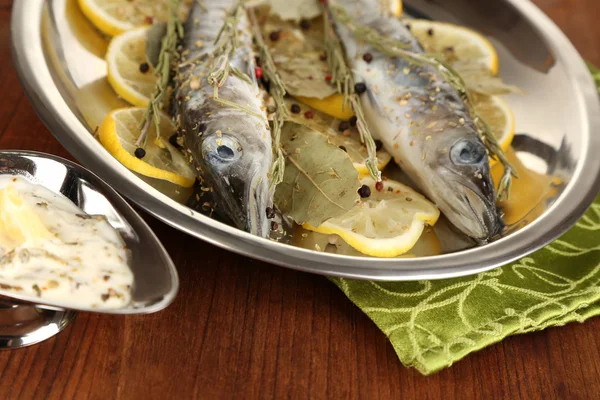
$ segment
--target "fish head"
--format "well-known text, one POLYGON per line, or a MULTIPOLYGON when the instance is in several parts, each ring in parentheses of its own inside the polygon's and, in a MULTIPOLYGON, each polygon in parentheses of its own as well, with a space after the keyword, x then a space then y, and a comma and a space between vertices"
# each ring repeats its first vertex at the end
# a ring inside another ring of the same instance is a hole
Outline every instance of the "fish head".
POLYGON ((426 167, 433 173, 429 176, 435 176, 426 186, 431 198, 451 222, 464 233, 480 242, 486 242, 504 228, 496 205, 494 184, 491 176, 488 155, 485 146, 473 129, 459 128, 452 130, 446 130, 428 143, 427 154, 436 155, 427 157, 426 167))
MULTIPOLYGON (((202 174, 209 179, 219 202, 218 207, 222 209, 237 227, 258 236, 266 237, 269 233, 269 223, 266 213, 266 207, 272 207, 272 192, 270 188, 269 171, 271 167, 272 156, 267 141, 258 140, 256 132, 245 132, 256 127, 256 123, 245 125, 237 122, 222 130, 217 130, 203 138, 202 145, 202 174)), ((270 134, 265 130, 265 135, 270 134)))

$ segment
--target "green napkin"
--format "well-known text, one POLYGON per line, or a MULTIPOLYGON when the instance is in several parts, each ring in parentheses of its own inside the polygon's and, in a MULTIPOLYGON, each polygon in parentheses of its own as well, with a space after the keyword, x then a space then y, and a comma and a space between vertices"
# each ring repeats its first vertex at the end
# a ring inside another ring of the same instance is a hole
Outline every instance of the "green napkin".
MULTIPOLYGON (((449 366, 470 353, 502 340, 510 335, 545 329, 552 326, 560 326, 573 321, 581 322, 593 316, 600 315, 600 195, 575 227, 550 245, 516 262, 494 270, 463 278, 412 282, 388 282, 358 281, 339 278, 331 279, 358 307, 368 315, 390 340, 401 362, 406 366, 412 366, 427 375, 449 366)), ((600 71, 592 69, 598 85, 600 86, 600 71)))

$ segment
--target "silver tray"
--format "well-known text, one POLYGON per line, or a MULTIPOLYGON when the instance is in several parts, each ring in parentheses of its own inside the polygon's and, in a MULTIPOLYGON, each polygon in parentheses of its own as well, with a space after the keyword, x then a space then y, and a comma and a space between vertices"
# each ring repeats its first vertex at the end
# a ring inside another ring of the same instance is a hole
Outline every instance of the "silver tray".
MULTIPOLYGON (((90 133, 93 122, 86 107, 95 98, 85 99, 86 90, 93 84, 101 85, 105 75, 105 67, 98 40, 80 41, 78 35, 88 22, 77 20, 76 0, 21 0, 14 2, 12 18, 12 39, 14 63, 30 100, 40 117, 58 139, 76 158, 136 204, 167 224, 225 249, 279 265, 314 273, 363 279, 390 280, 438 279, 478 273, 510 262, 538 249, 559 236, 572 226, 594 199, 600 186, 600 106, 594 83, 583 61, 569 41, 550 19, 527 0, 499 0, 492 2, 473 0, 406 0, 406 10, 414 16, 453 22, 472 27, 486 34, 498 48, 503 79, 525 90, 527 95, 511 95, 506 98, 516 115, 518 136, 513 144, 521 162, 541 174, 559 177, 562 183, 553 188, 554 194, 543 199, 519 220, 509 226, 505 236, 488 245, 460 250, 459 237, 446 236, 442 243, 444 254, 424 257, 381 259, 328 253, 259 238, 197 213, 158 190, 123 166, 109 155, 90 133)), ((443 222, 436 224, 436 229, 449 230, 443 222)))

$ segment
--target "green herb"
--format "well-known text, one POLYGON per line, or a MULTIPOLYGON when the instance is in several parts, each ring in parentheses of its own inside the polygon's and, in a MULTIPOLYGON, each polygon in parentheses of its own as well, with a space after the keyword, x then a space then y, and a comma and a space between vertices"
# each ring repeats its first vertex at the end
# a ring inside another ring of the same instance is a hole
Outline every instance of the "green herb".
MULTIPOLYGON (((208 81, 214 88, 214 99, 218 99, 218 91, 225 83, 229 75, 232 71, 231 62, 231 58, 235 50, 239 46, 238 35, 238 26, 240 17, 244 11, 243 1, 239 0, 231 11, 226 17, 223 24, 216 37, 215 42, 215 48, 213 52, 213 58, 212 67, 208 77, 208 81)), ((248 79, 243 73, 235 73, 239 77, 243 76, 248 79)))
POLYGON ((329 68, 331 76, 331 81, 336 87, 338 92, 344 95, 344 107, 349 105, 355 113, 357 118, 357 128, 359 132, 361 141, 366 145, 369 156, 365 163, 370 175, 377 181, 381 181, 381 173, 377 167, 376 146, 365 119, 360 97, 354 90, 355 84, 352 72, 349 68, 346 63, 345 55, 340 42, 334 30, 329 14, 325 11, 323 19, 324 23, 324 40, 329 68))
POLYGON ((595 66, 592 64, 588 62, 589 63, 586 63, 592 74, 592 76, 598 89, 599 94, 600 92, 600 69, 599 69, 595 66))
POLYGON ((258 47, 264 76, 270 81, 270 93, 275 103, 276 108, 273 120, 273 127, 272 132, 275 157, 271 171, 271 186, 279 184, 284 179, 285 159, 280 145, 281 129, 285 120, 288 116, 285 100, 286 91, 270 53, 265 43, 261 33, 253 11, 251 9, 249 13, 253 28, 255 40, 258 47))
POLYGON ((352 162, 345 152, 329 142, 326 136, 306 126, 291 122, 285 122, 282 128, 281 141, 286 163, 283 181, 277 187, 274 200, 280 210, 285 214, 289 215, 299 224, 306 222, 314 226, 318 226, 328 219, 344 214, 360 200, 357 191, 360 186, 358 174, 352 162))
POLYGON ((166 32, 163 38, 156 68, 155 73, 158 79, 154 92, 147 108, 140 126, 141 132, 139 137, 136 143, 136 147, 145 147, 151 122, 152 120, 155 125, 157 138, 160 138, 160 111, 171 77, 171 72, 174 60, 178 57, 177 44, 184 34, 182 24, 178 17, 179 0, 170 0, 170 6, 166 32))
POLYGON ((162 47, 162 41, 167 32, 167 24, 163 22, 151 25, 146 35, 146 52, 145 50, 147 60, 153 68, 157 68, 159 63, 160 55, 162 47))
POLYGON ((412 52, 406 49, 407 44, 389 39, 382 36, 374 30, 357 24, 353 20, 342 7, 331 5, 329 9, 334 20, 343 25, 359 39, 369 44, 385 55, 401 57, 410 62, 417 65, 430 65, 436 68, 446 81, 458 91, 466 106, 491 156, 498 159, 503 165, 505 170, 499 184, 497 196, 497 201, 508 200, 513 176, 518 178, 516 171, 507 158, 504 152, 499 145, 496 138, 486 122, 479 117, 474 107, 464 81, 456 71, 448 64, 430 55, 412 52))

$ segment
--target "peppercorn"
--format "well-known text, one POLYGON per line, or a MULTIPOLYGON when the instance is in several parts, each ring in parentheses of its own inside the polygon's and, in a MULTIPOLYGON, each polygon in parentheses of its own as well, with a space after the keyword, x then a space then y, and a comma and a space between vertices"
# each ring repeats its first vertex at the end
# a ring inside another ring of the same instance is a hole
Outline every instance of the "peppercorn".
POLYGON ((150 67, 148 63, 146 62, 144 62, 139 65, 139 70, 141 73, 145 73, 149 71, 150 67))
POLYGON ((299 114, 301 112, 301 108, 297 103, 296 105, 295 103, 291 105, 291 112, 295 114, 299 114))
POLYGON ((261 79, 263 76, 263 71, 261 67, 255 67, 255 75, 257 79, 261 79))
POLYGON ((275 213, 274 209, 270 207, 266 207, 266 217, 269 219, 271 219, 275 217, 275 213))
POLYGON ((308 20, 304 19, 300 21, 300 27, 304 30, 308 30, 311 26, 310 22, 308 20))
POLYGON ((357 124, 357 118, 356 116, 352 116, 349 120, 349 122, 350 126, 355 127, 357 124))
POLYGON ((382 149, 383 145, 383 143, 379 140, 375 140, 376 151, 380 151, 382 149))
POLYGON ((274 31, 269 34, 269 39, 272 41, 276 41, 280 39, 280 37, 281 31, 277 30, 278 31, 274 31))
POLYGON ((427 32, 428 36, 430 36, 430 37, 434 35, 434 31, 433 28, 429 28, 427 32))
POLYGON ((178 139, 178 135, 176 133, 172 135, 171 135, 169 139, 169 143, 173 146, 177 148, 181 147, 180 146, 177 140, 178 139))
POLYGON ((146 155, 146 151, 142 148, 138 148, 140 147, 136 148, 135 153, 134 151, 135 156, 139 159, 141 159, 146 155))
POLYGON ((370 197, 371 193, 370 187, 366 185, 362 185, 358 190, 358 194, 359 194, 361 198, 366 198, 370 197))
POLYGON ((349 129, 350 125, 347 121, 342 121, 339 125, 338 129, 342 132, 348 129, 349 129))
POLYGON ((341 145, 340 144, 339 149, 340 149, 344 151, 345 152, 347 152, 347 150, 345 146, 341 145))
POLYGON ((384 186, 382 181, 378 181, 375 186, 376 190, 380 192, 382 191, 384 186))
POLYGON ((359 82, 355 84, 354 89, 356 93, 357 94, 359 95, 365 92, 366 92, 367 88, 365 83, 363 82, 359 82))
POLYGON ((325 76, 325 80, 328 82, 331 82, 332 78, 332 75, 328 74, 325 76))
POLYGON ((370 63, 373 59, 373 58, 372 54, 367 52, 368 53, 363 54, 363 60, 368 63, 370 63))
POLYGON ((304 113, 305 118, 310 119, 312 119, 314 116, 314 112, 311 110, 309 110, 304 113))
POLYGON ((271 229, 276 231, 277 229, 278 231, 279 226, 277 222, 273 221, 271 223, 271 229))

